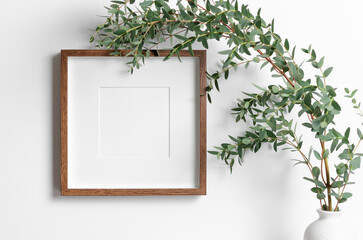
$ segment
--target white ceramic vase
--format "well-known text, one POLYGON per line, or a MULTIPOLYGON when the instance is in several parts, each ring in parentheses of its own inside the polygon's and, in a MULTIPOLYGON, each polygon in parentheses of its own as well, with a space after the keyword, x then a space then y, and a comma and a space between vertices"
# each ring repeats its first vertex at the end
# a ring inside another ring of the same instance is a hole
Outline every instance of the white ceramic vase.
POLYGON ((351 228, 345 224, 341 217, 343 213, 341 211, 337 212, 322 211, 321 209, 318 209, 319 218, 308 226, 304 234, 304 240, 356 240, 354 233, 351 228))

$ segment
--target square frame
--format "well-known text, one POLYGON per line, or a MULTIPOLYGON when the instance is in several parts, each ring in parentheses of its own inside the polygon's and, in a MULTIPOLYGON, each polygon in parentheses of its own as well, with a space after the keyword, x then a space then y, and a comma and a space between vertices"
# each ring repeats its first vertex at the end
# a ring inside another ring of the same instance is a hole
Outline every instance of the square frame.
MULTIPOLYGON (((200 94, 199 105, 199 137, 200 141, 199 158, 199 183, 197 188, 120 188, 112 189, 107 188, 101 189, 97 188, 69 188, 68 185, 68 104, 68 57, 114 57, 109 54, 114 50, 61 50, 61 195, 79 196, 81 195, 92 196, 133 196, 138 195, 142 196, 151 195, 206 195, 206 50, 194 50, 194 57, 186 50, 179 51, 180 57, 193 57, 199 59, 199 90, 200 94)), ((169 54, 169 50, 150 51, 150 57, 164 57, 169 54)), ((123 57, 130 51, 125 50, 120 52, 123 57)))

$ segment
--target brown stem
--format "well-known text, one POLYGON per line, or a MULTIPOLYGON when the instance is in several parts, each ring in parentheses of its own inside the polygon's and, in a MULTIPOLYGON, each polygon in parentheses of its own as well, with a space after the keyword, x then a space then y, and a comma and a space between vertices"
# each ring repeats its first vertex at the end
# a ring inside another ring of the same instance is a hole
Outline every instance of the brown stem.
POLYGON ((330 194, 331 194, 331 193, 330 176, 328 164, 328 159, 326 158, 324 159, 325 163, 326 172, 327 182, 327 187, 328 199, 328 203, 329 211, 332 211, 332 198, 330 194))
POLYGON ((360 138, 354 150, 353 149, 353 153, 355 153, 358 147, 362 140, 361 138, 360 138))
POLYGON ((329 180, 330 176, 329 179, 327 175, 326 178, 327 176, 327 181, 325 181, 323 174, 323 165, 325 161, 324 156, 323 158, 325 151, 325 142, 322 142, 320 139, 321 149, 322 147, 321 163, 321 175, 323 182, 326 186, 331 185, 327 183, 331 180, 329 180))
POLYGON ((324 162, 322 158, 321 161, 321 168, 320 166, 321 172, 321 176, 324 184, 327 185, 327 183, 325 181, 323 173, 323 164, 324 162))
MULTIPOLYGON (((283 71, 284 70, 282 70, 275 65, 269 57, 264 58, 270 63, 277 72, 284 76, 284 77, 289 83, 293 88, 294 86, 294 85, 291 81, 283 71)), ((263 55, 262 51, 261 50, 257 50, 258 53, 262 55, 263 55)))
MULTIPOLYGON (((326 176, 326 182, 323 183, 327 186, 328 200, 328 207, 329 211, 332 211, 332 204, 331 189, 330 178, 330 174, 328 162, 328 159, 323 157, 325 152, 325 142, 324 142, 320 140, 322 151, 322 160, 320 161, 324 161, 326 176)), ((322 172, 323 168, 323 166, 321 170, 322 172)))

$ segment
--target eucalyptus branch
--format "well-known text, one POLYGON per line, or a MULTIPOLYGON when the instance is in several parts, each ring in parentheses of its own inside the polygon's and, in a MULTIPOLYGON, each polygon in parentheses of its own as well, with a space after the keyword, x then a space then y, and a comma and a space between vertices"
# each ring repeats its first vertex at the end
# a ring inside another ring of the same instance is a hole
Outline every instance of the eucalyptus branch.
MULTIPOLYGON (((147 58, 153 48, 166 40, 179 39, 178 43, 171 46, 169 54, 163 60, 168 60, 174 55, 179 56, 181 50, 188 49, 192 56, 194 42, 200 42, 206 50, 210 41, 226 40, 228 49, 218 53, 224 56, 221 69, 212 74, 206 73, 210 83, 206 88, 208 99, 211 103, 210 92, 214 89, 220 90, 218 81, 223 76, 228 79, 230 69, 242 66, 248 67, 252 62, 261 63, 261 69, 266 66, 270 66, 271 76, 282 80, 286 87, 276 84, 270 85, 266 88, 258 87, 262 92, 258 94, 254 93, 245 93, 248 97, 237 101, 237 106, 231 110, 237 121, 251 119, 253 125, 240 137, 229 136, 233 143, 223 143, 210 153, 225 162, 232 169, 236 158, 241 164, 245 151, 258 152, 262 144, 272 144, 275 151, 285 144, 293 151, 298 151, 303 159, 297 163, 304 163, 310 171, 312 178, 303 178, 313 183, 315 187, 311 189, 320 202, 322 210, 338 210, 338 205, 347 200, 352 195, 344 190, 349 181, 350 173, 360 167, 362 154, 356 152, 363 138, 361 131, 357 129, 359 140, 358 145, 350 144, 350 127, 343 134, 333 128, 335 117, 340 114, 341 108, 336 99, 337 93, 335 88, 327 84, 326 80, 332 71, 332 67, 324 69, 324 56, 318 60, 315 50, 310 46, 302 51, 308 54, 308 62, 320 72, 312 78, 316 81, 316 85, 305 74, 302 67, 305 60, 298 66, 295 56, 296 45, 290 53, 290 44, 287 38, 284 42, 274 30, 274 21, 268 23, 261 17, 260 10, 254 16, 246 5, 239 5, 237 1, 206 0, 204 7, 195 0, 180 0, 173 9, 166 0, 146 0, 138 4, 135 11, 126 6, 134 4, 135 0, 114 1, 109 10, 110 16, 106 17, 105 23, 97 27, 94 35, 90 39, 91 43, 97 35, 99 46, 115 50, 112 55, 120 55, 120 50, 129 49, 128 56, 134 58, 129 64, 132 73, 134 67, 139 68, 139 61, 147 58), (298 117, 307 114, 307 121, 299 124, 309 129, 320 144, 320 150, 310 149, 308 157, 302 152, 303 142, 297 137, 296 130, 292 128, 293 120, 287 121, 284 115, 292 113, 293 108, 298 108, 298 117), (345 160, 334 166, 338 176, 333 179, 329 168, 329 153, 338 152, 338 159, 345 160), (332 196, 337 200, 337 205, 333 209, 332 196), (312 153, 319 162, 315 164, 311 159, 312 153), (333 190, 337 187, 339 195, 333 190), (126 11, 120 11, 123 6, 126 11)), ((363 116, 360 106, 354 96, 357 90, 352 91, 345 90, 360 115, 363 116)))
POLYGON ((356 152, 362 140, 362 138, 360 138, 353 152, 353 154, 356 152))
POLYGON ((116 9, 116 11, 113 11, 109 17, 108 17, 104 23, 104 24, 98 26, 95 31, 94 36, 93 34, 90 38, 90 42, 93 42, 94 39, 97 34, 104 28, 105 24, 106 24, 110 21, 117 11, 119 11, 122 7, 127 5, 127 3, 131 0, 125 0, 124 3, 120 4, 116 9))
POLYGON ((348 176, 346 182, 345 180, 345 185, 344 185, 339 197, 338 197, 336 205, 334 209, 334 211, 337 211, 338 209, 339 204, 343 198, 343 196, 348 180, 349 182, 349 177, 351 173, 351 170, 349 170, 348 176))
MULTIPOLYGON (((270 58, 266 57, 266 60, 270 62, 273 66, 275 70, 279 73, 283 75, 283 76, 289 83, 293 88, 294 86, 294 85, 291 80, 287 77, 283 70, 282 70, 276 66, 277 65, 273 63, 270 58)), ((263 34, 263 32, 258 28, 257 27, 253 21, 249 20, 251 19, 245 17, 245 19, 247 19, 260 33, 263 34)), ((283 53, 281 53, 277 50, 274 51, 277 53, 279 53, 280 56, 283 56, 283 53)), ((262 56, 263 54, 260 50, 257 50, 262 56)), ((292 70, 290 73, 292 74, 292 70)), ((290 67, 289 69, 291 70, 290 67)))

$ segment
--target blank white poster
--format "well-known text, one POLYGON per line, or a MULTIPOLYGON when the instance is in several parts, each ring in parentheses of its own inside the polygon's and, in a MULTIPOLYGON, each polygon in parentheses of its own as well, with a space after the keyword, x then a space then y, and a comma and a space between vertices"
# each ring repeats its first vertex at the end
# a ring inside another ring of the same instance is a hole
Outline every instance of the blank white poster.
POLYGON ((163 63, 162 58, 154 57, 146 60, 145 66, 130 75, 126 64, 131 58, 108 57, 69 57, 68 62, 68 187, 72 189, 103 188, 198 188, 199 174, 199 60, 195 58, 183 58, 181 64, 175 57, 163 63))

